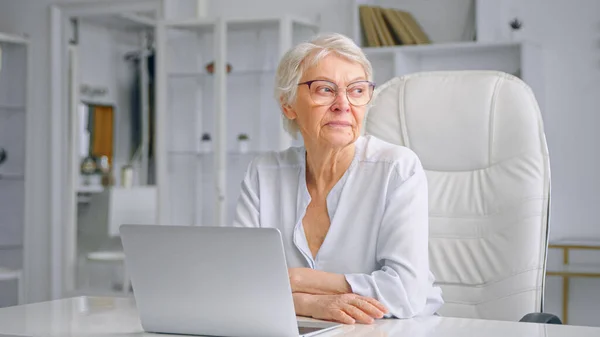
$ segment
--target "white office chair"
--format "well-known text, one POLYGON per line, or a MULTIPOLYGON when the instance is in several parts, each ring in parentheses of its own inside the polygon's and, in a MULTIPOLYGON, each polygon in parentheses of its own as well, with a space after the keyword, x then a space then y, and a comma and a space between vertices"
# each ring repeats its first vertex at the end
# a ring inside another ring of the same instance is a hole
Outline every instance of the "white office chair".
POLYGON ((393 79, 377 89, 365 121, 365 132, 386 141, 411 148, 419 157, 427 173, 429 189, 430 213, 430 263, 437 282, 442 287, 445 304, 438 313, 444 316, 518 321, 528 313, 541 312, 543 308, 544 280, 547 245, 550 184, 549 158, 540 111, 532 91, 522 80, 504 73, 489 71, 448 71, 419 73, 393 79))
POLYGON ((23 279, 21 270, 14 270, 0 267, 0 281, 5 281, 16 280, 18 289, 18 299, 17 301, 19 305, 24 303, 23 296, 24 290, 23 279))

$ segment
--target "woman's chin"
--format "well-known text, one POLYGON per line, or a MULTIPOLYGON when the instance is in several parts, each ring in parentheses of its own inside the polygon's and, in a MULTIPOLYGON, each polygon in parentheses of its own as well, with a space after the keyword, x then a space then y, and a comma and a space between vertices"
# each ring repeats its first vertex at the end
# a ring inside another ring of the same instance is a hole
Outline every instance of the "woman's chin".
POLYGON ((331 146, 336 147, 343 147, 348 145, 354 142, 355 138, 353 133, 348 133, 347 131, 345 132, 329 132, 325 135, 325 139, 331 146))

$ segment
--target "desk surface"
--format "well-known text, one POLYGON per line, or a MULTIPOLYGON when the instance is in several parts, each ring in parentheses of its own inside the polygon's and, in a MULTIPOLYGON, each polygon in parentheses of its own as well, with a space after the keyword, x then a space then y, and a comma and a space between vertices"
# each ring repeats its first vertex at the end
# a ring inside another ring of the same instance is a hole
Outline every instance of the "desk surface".
MULTIPOLYGON (((146 334, 142 331, 134 301, 128 298, 103 298, 80 297, 69 299, 0 309, 0 334, 27 336, 120 336, 153 337, 167 335, 146 334)), ((366 336, 455 337, 494 337, 521 336, 536 337, 540 336, 559 337, 600 337, 600 328, 572 326, 547 325, 524 323, 438 317, 428 317, 409 320, 380 320, 372 325, 363 325, 345 326, 335 331, 318 335, 323 337, 338 336, 366 336)))

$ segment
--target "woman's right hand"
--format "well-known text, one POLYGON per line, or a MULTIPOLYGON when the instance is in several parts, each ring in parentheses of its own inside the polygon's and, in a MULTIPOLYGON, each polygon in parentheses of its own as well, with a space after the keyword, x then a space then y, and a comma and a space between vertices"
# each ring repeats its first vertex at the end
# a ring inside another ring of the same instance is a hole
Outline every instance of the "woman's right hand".
POLYGON ((352 324, 356 323, 371 324, 377 319, 381 318, 389 312, 380 302, 372 298, 360 296, 355 294, 349 293, 350 294, 332 295, 309 295, 305 300, 307 314, 316 319, 335 321, 345 324, 352 324))

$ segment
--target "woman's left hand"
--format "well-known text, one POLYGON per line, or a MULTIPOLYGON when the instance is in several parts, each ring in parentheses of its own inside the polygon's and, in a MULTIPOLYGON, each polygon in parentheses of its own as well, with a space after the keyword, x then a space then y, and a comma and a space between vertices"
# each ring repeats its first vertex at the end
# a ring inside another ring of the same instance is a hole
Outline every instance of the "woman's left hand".
POLYGON ((291 287, 293 293, 299 293, 297 292, 319 295, 328 295, 352 293, 352 290, 345 277, 343 274, 330 273, 309 268, 290 268, 288 270, 291 287))

